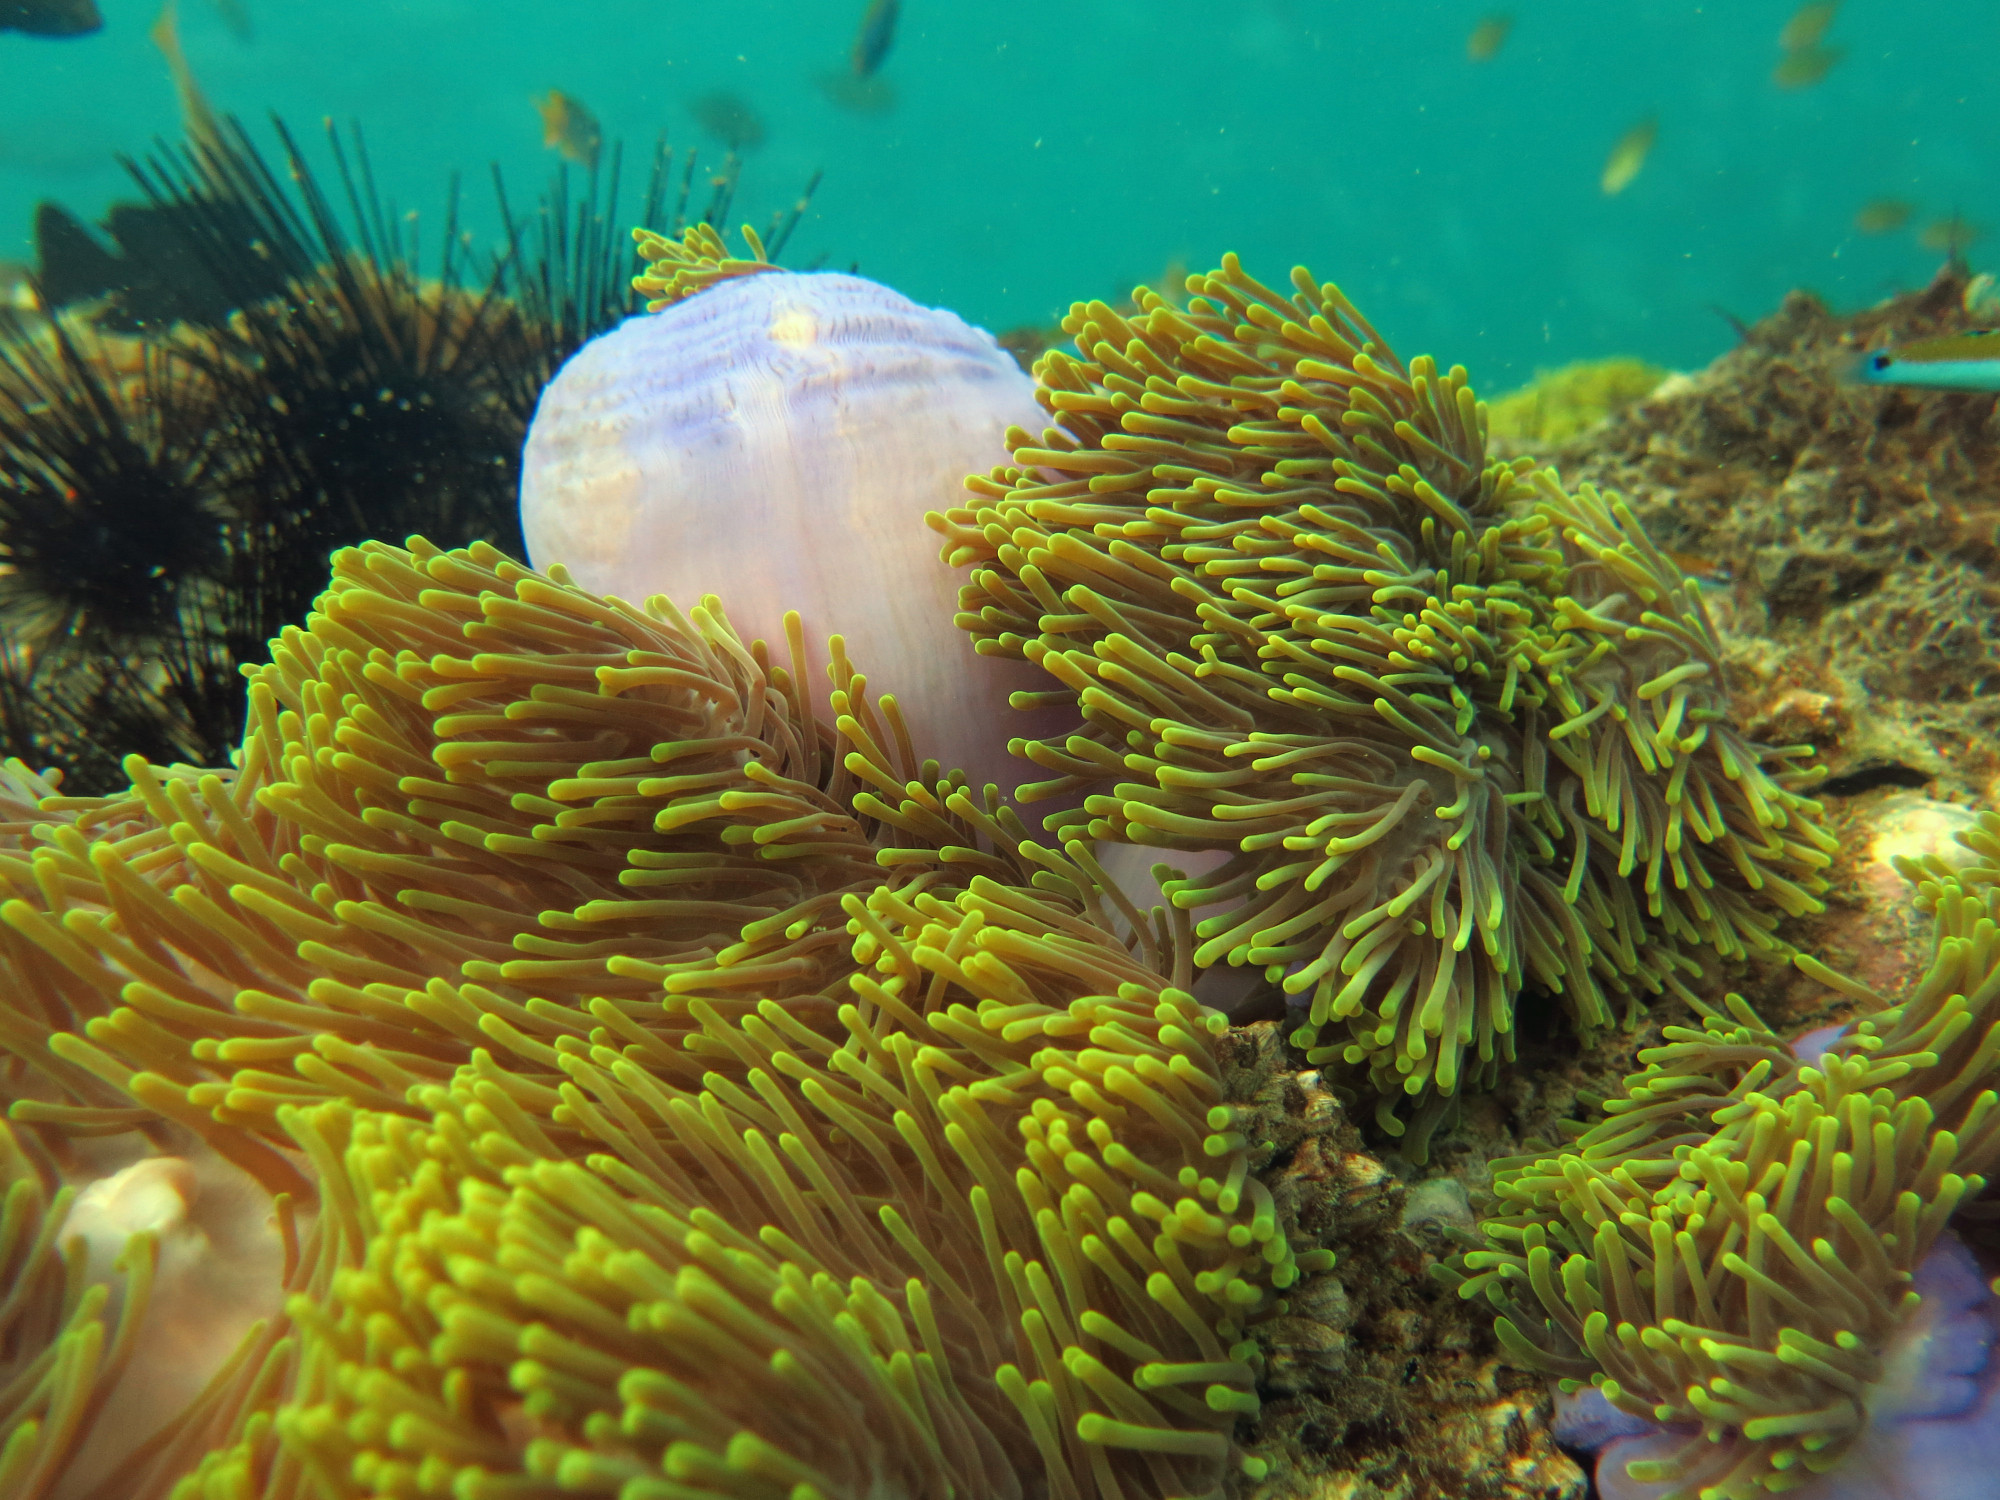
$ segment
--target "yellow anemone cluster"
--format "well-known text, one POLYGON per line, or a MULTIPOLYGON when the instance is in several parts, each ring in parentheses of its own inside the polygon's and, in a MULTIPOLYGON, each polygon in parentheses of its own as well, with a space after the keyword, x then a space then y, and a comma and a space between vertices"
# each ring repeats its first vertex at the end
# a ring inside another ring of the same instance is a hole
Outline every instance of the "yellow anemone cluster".
POLYGON ((748 258, 732 255, 721 233, 705 222, 686 228, 677 238, 647 228, 633 231, 636 252, 647 268, 633 280, 633 288, 647 298, 646 311, 655 313, 724 280, 779 269, 767 256, 761 237, 747 224, 741 232, 750 252, 748 258))
POLYGON ((1551 371, 1539 372, 1531 384, 1497 398, 1491 405, 1489 431, 1495 443, 1542 450, 1562 445, 1651 395, 1668 376, 1668 371, 1632 357, 1576 362, 1551 371))
POLYGON ((475 1500, 599 1493, 639 1500, 979 1492, 1102 1499, 1219 1494, 1239 1420, 1257 1413, 1258 1325, 1325 1252, 1295 1254, 1249 1159, 1213 1050, 1225 1023, 1192 999, 1185 922, 1127 912, 1120 939, 1083 848, 1065 856, 1024 842, 1012 815, 916 768, 899 716, 833 648, 835 732, 805 715, 798 671, 737 640, 713 599, 687 615, 600 599, 480 547, 446 553, 416 540, 337 553, 332 587, 251 676, 251 724, 235 767, 207 772, 132 762, 128 794, 70 799, 14 770, 0 822, 0 1082, 10 1100, 0 1339, 0 1491, 42 1500, 93 1440, 91 1417, 136 1359, 158 1234, 134 1233, 120 1271, 97 1280, 57 1232, 96 1142, 113 1138, 155 1158, 203 1143, 264 1185, 283 1247, 284 1314, 257 1324, 186 1410, 90 1487, 91 1496, 226 1500, 450 1495, 475 1500))
POLYGON ((1633 1479, 1667 1486, 1661 1500, 1751 1500, 1838 1465, 1868 1422, 1868 1389, 1886 1380, 1893 1339, 1917 1308, 1910 1278, 1957 1208, 1979 1194, 2000 1162, 2000 815, 1986 813, 1962 839, 1976 858, 1959 871, 1934 858, 1905 872, 1917 880, 1917 906, 1934 918, 1933 961, 1909 997, 1896 1005, 1806 959, 1800 964, 1837 993, 1873 1011, 1807 1066, 1735 995, 1697 1029, 1671 1026, 1599 1124, 1562 1152, 1494 1164, 1501 1213, 1482 1226, 1494 1248, 1466 1255, 1462 1296, 1486 1295, 1501 1311, 1498 1333, 1518 1363, 1600 1388, 1615 1407, 1653 1421, 1699 1429, 1672 1457, 1631 1465, 1633 1479))
POLYGON ((1697 592, 1615 496, 1563 491, 1552 472, 1485 457, 1486 417, 1459 368, 1442 374, 1427 356, 1404 366, 1337 288, 1295 271, 1291 295, 1259 284, 1230 257, 1219 271, 1189 278, 1185 308, 1141 287, 1130 318, 1101 303, 1077 304, 1063 324, 1078 352, 1045 354, 1035 372, 1054 427, 1010 434, 1014 463, 968 483, 974 499, 932 520, 951 562, 971 569, 958 618, 982 652, 1037 662, 1053 683, 1016 706, 1072 705, 1084 722, 1075 734, 1013 746, 1049 776, 1020 794, 1069 800, 1046 824, 1061 833, 1220 857, 1221 865, 1165 886, 1175 908, 1202 911, 1195 962, 1255 967, 1308 1008, 1295 1039, 1314 1061, 1360 1069, 1383 1101, 1377 1117, 1395 1131, 1394 1101, 1415 1096, 1418 1151, 1450 1095, 1513 1056, 1514 1000, 1527 984, 1556 993, 1585 1037, 1613 1021, 1613 1001, 1684 987, 1702 947, 1727 957, 1782 947, 1771 935, 1779 916, 1815 910, 1830 849, 1801 748, 1756 747, 1729 725, 1716 639, 1697 592))

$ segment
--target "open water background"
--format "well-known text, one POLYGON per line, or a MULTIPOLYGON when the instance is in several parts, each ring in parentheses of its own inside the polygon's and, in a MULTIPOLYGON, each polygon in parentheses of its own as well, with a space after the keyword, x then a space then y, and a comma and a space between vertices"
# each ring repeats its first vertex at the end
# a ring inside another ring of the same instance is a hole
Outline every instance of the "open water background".
MULTIPOLYGON (((1770 80, 1792 0, 1519 0, 1510 37, 1491 62, 1468 60, 1467 33, 1497 5, 1371 0, 1010 0, 907 0, 884 74, 899 96, 892 113, 861 117, 830 103, 813 78, 845 67, 863 0, 556 0, 247 0, 255 39, 236 40, 208 0, 182 0, 181 31, 192 68, 217 110, 241 115, 265 144, 270 110, 315 140, 321 118, 361 122, 383 195, 435 227, 453 170, 464 180, 463 221, 486 243, 498 238, 488 164, 499 163, 516 203, 530 200, 554 167, 529 97, 555 87, 584 101, 632 157, 665 129, 676 143, 704 144, 688 104, 718 89, 742 96, 764 119, 768 141, 747 159, 737 216, 761 223, 822 167, 826 176, 786 261, 823 256, 995 329, 1052 319, 1074 298, 1115 297, 1177 260, 1200 269, 1232 247, 1262 279, 1279 284, 1296 261, 1341 284, 1404 356, 1431 350, 1493 393, 1569 359, 1628 353, 1686 369, 1732 342, 1721 310, 1752 320, 1801 285, 1847 309, 1924 282, 1941 258, 1917 239, 1923 224, 1954 212, 1999 231, 2000 9, 1976 0, 1847 0, 1827 37, 1847 53, 1817 86, 1784 92, 1770 80), (1633 184, 1608 198, 1598 181, 1612 144, 1646 114, 1659 116, 1658 144, 1633 184), (1917 205, 1907 228, 1875 238, 1856 231, 1856 209, 1881 196, 1917 205)), ((149 35, 156 0, 101 0, 106 30, 78 41, 0 34, 0 258, 28 259, 32 205, 47 196, 92 219, 132 188, 112 159, 181 133, 175 90, 149 35)))

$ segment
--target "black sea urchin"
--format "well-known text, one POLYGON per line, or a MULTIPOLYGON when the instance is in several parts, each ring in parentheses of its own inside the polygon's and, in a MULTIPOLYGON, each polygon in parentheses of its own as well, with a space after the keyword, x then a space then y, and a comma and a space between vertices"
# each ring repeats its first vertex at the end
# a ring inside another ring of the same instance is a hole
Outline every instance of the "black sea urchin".
MULTIPOLYGON (((204 144, 168 149, 131 168, 148 202, 116 208, 107 223, 117 255, 44 206, 42 294, 92 299, 0 344, 0 541, 12 566, 0 585, 0 624, 12 646, 0 675, 0 725, 8 752, 68 770, 79 790, 117 785, 119 754, 217 764, 242 732, 242 703, 234 669, 310 605, 332 550, 381 533, 492 541, 519 551, 516 499, 520 445, 541 386, 571 352, 633 309, 634 254, 616 213, 620 153, 572 200, 565 170, 530 215, 516 219, 501 192, 506 250, 481 262, 456 228, 454 192, 428 268, 412 221, 394 221, 377 196, 362 141, 328 134, 338 183, 329 194, 281 122, 282 167, 274 169, 233 122, 204 144)), ((654 150, 642 210, 649 221, 684 221, 697 180, 692 153, 677 167, 663 140, 654 150)), ((698 222, 728 214, 738 180, 733 160, 703 181, 698 222)), ((772 220, 778 244, 803 212, 804 199, 772 220)))

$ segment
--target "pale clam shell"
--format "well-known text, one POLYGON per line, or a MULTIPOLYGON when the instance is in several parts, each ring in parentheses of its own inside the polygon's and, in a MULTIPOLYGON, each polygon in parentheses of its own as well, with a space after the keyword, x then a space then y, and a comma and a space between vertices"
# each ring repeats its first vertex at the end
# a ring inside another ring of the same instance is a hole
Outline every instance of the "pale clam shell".
MULTIPOLYGON (((894 691, 910 723, 918 752, 1008 788, 1042 773, 1004 754, 1006 736, 1044 732, 1034 719, 1006 708, 1008 691, 1048 686, 1033 666, 980 658, 953 622, 961 579, 939 559, 941 540, 922 517, 962 502, 964 477, 1009 459, 1003 435, 1015 423, 1037 432, 1046 423, 1029 378, 987 333, 873 282, 843 274, 766 272, 725 280, 659 313, 633 318, 580 350, 545 389, 525 443, 520 514, 532 564, 563 563, 581 587, 638 603, 661 592, 684 610, 714 591, 741 637, 767 639, 783 663, 783 612, 800 610, 812 655, 837 631, 874 692, 894 691)), ((816 710, 824 717, 828 685, 814 666, 816 710)))

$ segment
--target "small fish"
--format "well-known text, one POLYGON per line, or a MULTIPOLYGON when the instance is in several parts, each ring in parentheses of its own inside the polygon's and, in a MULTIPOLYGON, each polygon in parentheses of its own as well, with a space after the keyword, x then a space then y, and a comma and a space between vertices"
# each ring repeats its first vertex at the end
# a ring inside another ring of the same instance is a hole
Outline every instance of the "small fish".
POLYGON ((885 61, 893 45, 896 25, 900 9, 900 0, 872 0, 862 19, 851 54, 851 70, 854 77, 864 79, 872 77, 885 61))
POLYGON ((1656 140, 1658 128, 1657 116, 1649 116, 1626 132, 1614 146, 1606 162, 1601 179, 1602 191, 1608 195, 1617 195, 1637 176, 1656 140))
POLYGON ((2000 330, 1973 330, 1962 333, 1912 342, 1898 347, 1872 350, 1864 355, 1852 372, 1852 378, 1864 384, 1965 392, 2000 392, 2000 330))
POLYGON ((543 147, 557 149, 564 158, 581 166, 587 171, 595 171, 598 161, 602 137, 598 120, 579 100, 558 90, 551 91, 530 101, 539 114, 543 125, 543 147))
POLYGON ((1949 256, 1958 256, 1983 235, 1983 229, 1955 213, 1947 217, 1936 220, 1926 226, 1919 235, 1919 243, 1926 249, 1949 256))
POLYGON ((1467 57, 1474 62, 1488 62, 1498 53, 1511 31, 1513 17, 1509 14, 1497 13, 1482 18, 1469 34, 1466 45, 1467 57))
POLYGON ((202 149, 220 154, 224 152, 224 140, 217 117, 199 86, 185 57, 178 34, 176 0, 167 0, 149 34, 150 38, 165 58, 179 97, 184 125, 189 141, 202 149))
POLYGON ((103 20, 94 0, 0 0, 0 31, 12 30, 38 36, 65 37, 86 35, 102 29, 103 20))
POLYGON ((254 40, 254 27, 243 0, 215 0, 215 6, 228 30, 237 41, 247 44, 254 40))
POLYGON ((1777 87, 1785 89, 1802 89, 1818 83, 1845 56, 1845 49, 1838 46, 1816 45, 1811 47, 1788 52, 1773 69, 1772 80, 1777 87))
POLYGON ((765 141, 765 128, 761 119, 749 104, 733 93, 717 92, 700 97, 690 104, 689 109, 704 130, 724 143, 731 151, 740 153, 754 150, 765 141))
POLYGON ((842 108, 861 115, 882 115, 894 110, 897 98, 895 88, 886 78, 879 76, 860 78, 845 70, 823 72, 815 76, 815 83, 829 101, 842 108))
POLYGON ((1819 44, 1832 24, 1838 9, 1838 0, 1806 0, 1786 23, 1779 36, 1779 46, 1787 52, 1802 52, 1815 47, 1819 44))
POLYGON ((1857 230, 1863 234, 1876 235, 1890 233, 1902 227, 1909 219, 1913 211, 1913 205, 1905 200, 1883 198, 1870 201, 1857 211, 1854 222, 1857 230))

